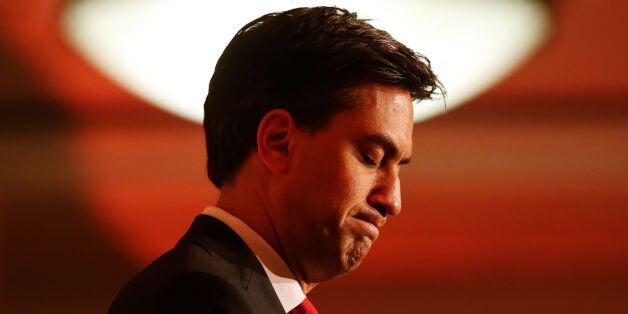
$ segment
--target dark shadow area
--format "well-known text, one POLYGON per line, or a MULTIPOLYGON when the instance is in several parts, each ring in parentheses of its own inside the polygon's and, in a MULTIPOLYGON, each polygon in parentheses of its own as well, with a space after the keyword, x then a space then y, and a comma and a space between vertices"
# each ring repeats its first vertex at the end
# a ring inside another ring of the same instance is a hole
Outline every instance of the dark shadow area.
POLYGON ((120 252, 109 243, 99 224, 90 216, 82 195, 81 166, 72 154, 71 141, 75 133, 74 122, 30 74, 28 69, 20 64, 17 58, 8 56, 9 50, 0 46, 1 57, 0 90, 0 160, 3 169, 0 175, 0 242, 0 258, 2 262, 0 272, 0 312, 7 314, 14 313, 93 313, 104 312, 118 287, 134 272, 131 263, 120 252))

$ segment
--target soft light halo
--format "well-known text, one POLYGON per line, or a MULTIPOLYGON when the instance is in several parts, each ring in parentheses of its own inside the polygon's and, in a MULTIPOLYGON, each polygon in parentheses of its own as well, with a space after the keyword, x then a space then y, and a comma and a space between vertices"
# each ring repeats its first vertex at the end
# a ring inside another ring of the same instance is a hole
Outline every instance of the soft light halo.
POLYGON ((418 122, 459 106, 488 88, 523 62, 546 38, 549 20, 546 8, 540 1, 524 0, 501 0, 431 1, 427 0, 343 1, 272 1, 234 0, 219 3, 200 0, 84 0, 69 2, 62 18, 63 29, 69 42, 98 69, 130 91, 149 102, 165 110, 194 121, 202 121, 204 100, 215 63, 229 41, 241 26, 265 13, 284 10, 300 6, 333 5, 355 11, 362 18, 369 18, 374 26, 385 30, 411 48, 429 57, 435 71, 447 89, 446 107, 443 99, 423 101, 415 107, 414 120, 418 122))

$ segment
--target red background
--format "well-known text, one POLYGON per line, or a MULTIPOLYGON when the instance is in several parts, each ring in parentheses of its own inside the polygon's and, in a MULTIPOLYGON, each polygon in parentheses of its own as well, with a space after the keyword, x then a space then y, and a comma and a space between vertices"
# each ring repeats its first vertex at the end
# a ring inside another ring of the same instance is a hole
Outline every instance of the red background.
MULTIPOLYGON (((359 270, 333 282, 322 284, 310 296, 323 313, 628 313, 628 73, 628 2, 624 1, 549 1, 552 23, 549 40, 528 62, 499 84, 465 106, 415 126, 413 162, 402 175, 404 209, 401 215, 390 221, 368 259, 359 270)), ((57 0, 0 1, 0 313, 103 313, 119 287, 144 265, 174 244, 196 214, 215 200, 216 191, 204 176, 203 128, 163 112, 130 95, 90 67, 63 39, 58 20, 65 2, 57 0)))

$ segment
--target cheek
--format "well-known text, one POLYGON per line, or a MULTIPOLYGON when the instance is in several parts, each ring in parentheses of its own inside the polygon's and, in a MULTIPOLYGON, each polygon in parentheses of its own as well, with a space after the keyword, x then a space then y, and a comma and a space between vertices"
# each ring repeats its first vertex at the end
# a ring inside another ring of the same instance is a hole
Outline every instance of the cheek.
POLYGON ((327 221, 333 220, 337 223, 342 223, 346 215, 354 208, 365 204, 371 179, 369 175, 373 170, 366 167, 355 156, 351 155, 349 150, 336 150, 337 154, 319 154, 313 153, 307 156, 303 156, 298 171, 301 174, 292 181, 291 192, 296 200, 296 206, 307 207, 309 212, 303 213, 308 219, 327 221))
POLYGON ((357 160, 353 159, 345 160, 342 167, 335 170, 334 178, 333 182, 332 193, 335 193, 338 205, 342 210, 342 214, 345 215, 354 208, 365 205, 370 185, 372 180, 370 174, 373 170, 364 166, 357 160))
POLYGON ((370 187, 373 183, 375 172, 375 170, 364 165, 361 161, 353 157, 346 160, 345 165, 341 171, 342 175, 343 189, 348 197, 351 197, 355 199, 366 198, 370 187))

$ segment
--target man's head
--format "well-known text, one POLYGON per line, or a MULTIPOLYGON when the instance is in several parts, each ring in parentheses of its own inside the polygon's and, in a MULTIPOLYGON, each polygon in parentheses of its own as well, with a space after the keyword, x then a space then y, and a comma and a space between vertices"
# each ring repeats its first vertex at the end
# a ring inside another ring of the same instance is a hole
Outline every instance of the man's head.
POLYGON ((387 33, 372 26, 346 10, 332 7, 300 8, 278 13, 267 14, 247 24, 236 34, 223 53, 216 65, 205 104, 205 115, 204 124, 208 157, 207 169, 209 178, 219 188, 233 179, 245 159, 256 147, 257 126, 267 112, 278 108, 288 110, 299 127, 316 131, 324 126, 329 118, 337 112, 350 108, 353 100, 351 89, 365 83, 374 83, 401 87, 408 90, 413 99, 425 99, 440 91, 440 83, 432 72, 427 59, 398 42, 387 33))
POLYGON ((330 279, 357 268, 378 236, 388 216, 397 215, 401 209, 399 168, 410 161, 412 149, 413 107, 409 92, 403 88, 374 84, 365 84, 354 88, 352 108, 341 111, 330 117, 325 128, 316 132, 302 131, 292 123, 287 113, 282 110, 271 111, 261 122, 256 155, 272 173, 271 185, 268 189, 267 214, 271 217, 280 252, 298 278, 308 283, 315 283, 330 279))
POLYGON ((205 105, 205 126, 208 156, 208 174, 213 183, 224 191, 245 184, 252 185, 256 195, 231 194, 230 198, 262 203, 263 212, 255 213, 246 223, 255 224, 260 220, 268 221, 256 230, 277 250, 301 282, 314 283, 329 279, 354 269, 358 266, 378 236, 386 217, 400 213, 399 167, 409 161, 412 148, 413 100, 429 98, 442 90, 426 59, 395 40, 387 33, 373 27, 346 10, 326 7, 296 9, 263 16, 242 28, 227 47, 217 64, 205 105))

